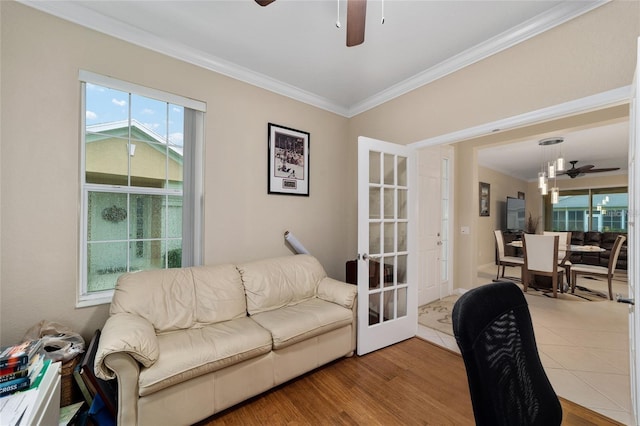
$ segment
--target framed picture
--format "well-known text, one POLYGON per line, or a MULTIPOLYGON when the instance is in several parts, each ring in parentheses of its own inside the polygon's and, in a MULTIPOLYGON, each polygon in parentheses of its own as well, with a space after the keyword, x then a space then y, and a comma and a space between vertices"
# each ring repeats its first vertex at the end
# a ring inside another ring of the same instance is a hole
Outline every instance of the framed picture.
POLYGON ((518 197, 518 199, 520 199, 524 200, 525 198, 525 193, 523 192, 518 191, 517 195, 518 197))
POLYGON ((490 183, 479 182, 479 216, 490 216, 490 183))
POLYGON ((309 153, 310 133, 270 123, 268 123, 268 194, 281 194, 309 196, 309 153))

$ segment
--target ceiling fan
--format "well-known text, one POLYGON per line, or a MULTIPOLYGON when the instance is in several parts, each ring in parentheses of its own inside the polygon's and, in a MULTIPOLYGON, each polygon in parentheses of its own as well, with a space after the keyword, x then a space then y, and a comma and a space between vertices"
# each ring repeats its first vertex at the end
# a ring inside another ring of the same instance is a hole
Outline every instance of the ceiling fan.
MULTIPOLYGON (((349 47, 360 45, 364 42, 365 29, 366 13, 367 0, 347 0, 347 26, 346 45, 349 47)), ((261 6, 267 6, 276 0, 254 0, 261 6)))
POLYGON ((572 168, 562 172, 557 173, 560 174, 566 174, 572 179, 585 174, 586 173, 594 173, 612 171, 621 169, 619 167, 611 168, 601 168, 595 169, 593 165, 585 165, 580 167, 576 167, 577 160, 570 161, 572 168))

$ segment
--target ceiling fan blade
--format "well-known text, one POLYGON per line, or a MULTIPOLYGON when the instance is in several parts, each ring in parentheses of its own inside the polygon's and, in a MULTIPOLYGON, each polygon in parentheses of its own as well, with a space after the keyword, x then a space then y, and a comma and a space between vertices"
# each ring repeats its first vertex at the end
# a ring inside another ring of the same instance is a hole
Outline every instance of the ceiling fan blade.
POLYGON ((593 165, 586 165, 582 166, 575 169, 579 171, 582 173, 588 172, 596 166, 593 165))
POLYGON ((349 47, 356 46, 364 42, 365 30, 366 12, 367 0, 347 0, 347 34, 346 45, 349 47))
POLYGON ((583 172, 588 173, 594 173, 612 171, 618 170, 621 168, 617 167, 613 167, 615 168, 602 168, 586 170, 583 172))
POLYGON ((264 6, 263 7, 268 5, 274 1, 276 0, 255 0, 260 6, 264 6))

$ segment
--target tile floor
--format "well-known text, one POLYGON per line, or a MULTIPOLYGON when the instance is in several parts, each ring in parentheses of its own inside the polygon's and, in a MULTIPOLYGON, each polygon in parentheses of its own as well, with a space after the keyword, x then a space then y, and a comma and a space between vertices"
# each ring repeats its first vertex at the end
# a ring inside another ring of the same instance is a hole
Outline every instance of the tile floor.
MULTIPOLYGON (((629 374, 628 306, 608 300, 596 302, 564 300, 526 294, 534 326, 536 339, 541 359, 551 383, 558 395, 603 414, 626 425, 632 425, 629 374)), ((419 325, 418 336, 460 353, 455 340, 452 336, 419 325)), ((485 284, 495 277, 496 265, 485 265, 479 269, 477 285, 485 284)), ((578 277, 578 283, 593 290, 606 292, 606 283, 578 277)), ((613 292, 628 295, 626 284, 614 281, 613 292)), ((514 268, 507 268, 506 276, 514 276, 520 272, 514 268)))

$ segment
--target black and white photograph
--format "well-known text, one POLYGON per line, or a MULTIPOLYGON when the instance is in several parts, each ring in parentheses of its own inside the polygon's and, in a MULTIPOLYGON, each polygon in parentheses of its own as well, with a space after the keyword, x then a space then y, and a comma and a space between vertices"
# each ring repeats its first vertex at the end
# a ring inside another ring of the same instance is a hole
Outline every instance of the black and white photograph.
POLYGON ((268 123, 268 159, 269 163, 268 186, 268 193, 309 196, 309 147, 310 133, 274 124, 268 123))

